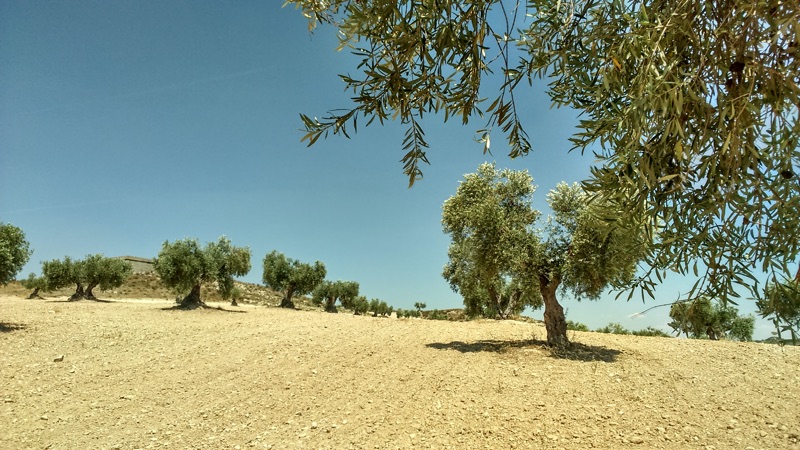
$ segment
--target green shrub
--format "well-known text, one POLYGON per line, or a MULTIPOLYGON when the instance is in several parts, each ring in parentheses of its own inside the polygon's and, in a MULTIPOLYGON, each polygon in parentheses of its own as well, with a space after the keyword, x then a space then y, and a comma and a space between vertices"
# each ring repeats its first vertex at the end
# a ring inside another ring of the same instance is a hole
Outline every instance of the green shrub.
POLYGON ((610 324, 602 328, 597 329, 596 332, 612 334, 627 335, 631 333, 626 329, 619 323, 608 323, 610 324))
POLYGON ((647 328, 640 330, 635 331, 631 331, 631 335, 642 336, 668 337, 672 337, 671 335, 661 330, 648 326, 647 328))
POLYGON ((571 320, 567 320, 567 330, 576 331, 590 331, 589 327, 585 324, 578 322, 573 321, 571 320))
POLYGON ((428 312, 425 318, 431 320, 447 320, 447 315, 441 311, 437 309, 435 309, 429 312, 428 312))

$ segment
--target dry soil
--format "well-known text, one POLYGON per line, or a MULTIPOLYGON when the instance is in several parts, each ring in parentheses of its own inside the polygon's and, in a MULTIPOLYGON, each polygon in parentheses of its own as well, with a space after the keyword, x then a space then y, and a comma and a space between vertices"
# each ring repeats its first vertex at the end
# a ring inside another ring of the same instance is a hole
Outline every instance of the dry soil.
POLYGON ((539 324, 510 321, 441 322, 416 319, 377 318, 252 306, 186 311, 172 310, 164 300, 117 300, 110 302, 31 300, 0 296, 0 449, 125 449, 146 448, 247 449, 450 448, 459 449, 556 448, 773 449, 800 448, 800 348, 758 344, 574 333, 575 350, 555 356, 541 344, 546 332, 539 324))

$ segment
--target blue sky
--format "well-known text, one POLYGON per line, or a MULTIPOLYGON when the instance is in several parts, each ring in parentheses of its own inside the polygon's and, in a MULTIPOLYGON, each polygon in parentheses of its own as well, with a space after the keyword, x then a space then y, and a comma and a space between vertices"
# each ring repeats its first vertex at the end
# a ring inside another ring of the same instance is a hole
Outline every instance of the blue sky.
MULTIPOLYGON (((363 128, 350 140, 334 137, 307 148, 301 141, 299 113, 322 117, 328 110, 351 105, 337 74, 356 72, 354 57, 337 51, 334 30, 324 27, 309 35, 306 20, 293 8, 280 8, 281 2, 0 1, 0 220, 23 228, 35 252, 21 275, 39 271, 41 260, 89 254, 155 256, 164 241, 194 236, 204 243, 225 234, 236 244, 252 248, 254 268, 244 280, 260 284, 263 256, 274 248, 302 261, 322 260, 327 266, 329 278, 359 281, 362 294, 405 308, 420 300, 432 308, 460 307, 461 299, 440 276, 450 240, 441 232, 441 204, 454 193, 459 180, 485 160, 496 161, 498 166, 529 170, 538 186, 535 207, 546 211, 545 193, 560 181, 580 181, 588 175, 592 157, 567 152, 576 119, 573 110, 552 110, 541 88, 528 91, 522 112, 536 152, 526 157, 510 161, 499 134, 492 139, 493 156, 484 156, 473 135, 484 124, 479 120, 464 126, 429 116, 423 121, 431 149, 424 179, 409 190, 400 162, 403 128, 399 123, 363 128)), ((650 325, 666 329, 667 307, 633 320, 627 316, 651 305, 673 301, 688 283, 675 276, 656 291, 657 301, 613 301, 613 294, 598 302, 580 302, 562 297, 569 318, 596 328, 614 321, 634 330, 650 325)), ((770 325, 760 320, 757 337, 769 336, 770 325)), ((742 311, 753 311, 751 302, 743 302, 742 311)))

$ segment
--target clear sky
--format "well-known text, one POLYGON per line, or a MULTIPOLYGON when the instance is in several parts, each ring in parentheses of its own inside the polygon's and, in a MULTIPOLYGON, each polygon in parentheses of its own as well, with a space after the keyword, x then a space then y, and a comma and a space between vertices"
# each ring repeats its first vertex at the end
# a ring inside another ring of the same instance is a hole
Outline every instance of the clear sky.
MULTIPOLYGON (((536 152, 522 159, 510 160, 500 134, 492 136, 493 155, 485 156, 473 133, 485 124, 479 120, 464 126, 431 116, 423 121, 431 148, 424 179, 409 190, 400 162, 403 127, 398 123, 361 129, 351 140, 334 136, 307 149, 303 142, 299 113, 322 117, 330 109, 351 106, 337 74, 355 73, 357 60, 345 52, 337 53, 334 29, 322 28, 310 35, 303 15, 277 1, 203 2, 177 1, 0 1, 0 220, 23 228, 35 252, 20 276, 40 271, 40 262, 67 255, 78 258, 88 254, 156 256, 163 242, 194 236, 204 243, 226 234, 235 245, 251 247, 253 270, 242 280, 261 283, 263 256, 274 248, 300 261, 324 261, 330 279, 358 280, 362 294, 405 309, 420 301, 432 308, 460 307, 461 299, 440 276, 450 242, 440 224, 442 203, 455 192, 459 180, 487 159, 502 167, 529 170, 538 188, 535 206, 546 212, 545 194, 560 181, 580 181, 588 175, 592 157, 567 152, 576 120, 574 110, 552 110, 541 86, 527 92, 522 113, 536 152)), ((613 293, 598 302, 579 302, 561 296, 569 318, 596 328, 615 321, 635 330, 651 325, 666 330, 668 307, 633 320, 627 316, 646 307, 672 301, 687 288, 687 280, 677 278, 659 287, 656 301, 613 301, 613 293)), ((758 321, 756 337, 768 337, 772 325, 758 321)), ((743 301, 741 311, 754 311, 752 302, 743 301)))

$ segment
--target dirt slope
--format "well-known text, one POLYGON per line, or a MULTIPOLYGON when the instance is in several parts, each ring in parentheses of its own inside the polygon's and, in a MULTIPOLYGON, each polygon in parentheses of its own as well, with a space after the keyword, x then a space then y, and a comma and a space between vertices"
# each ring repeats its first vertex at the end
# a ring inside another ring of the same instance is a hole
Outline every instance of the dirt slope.
POLYGON ((553 448, 777 449, 800 448, 800 349, 766 345, 575 333, 572 338, 584 345, 560 359, 530 339, 544 339, 544 329, 538 324, 484 321, 457 323, 411 319, 383 319, 249 306, 219 310, 173 311, 167 301, 119 300, 108 303, 29 300, 0 296, 0 449, 269 448, 277 449, 454 448, 458 449, 553 448))

